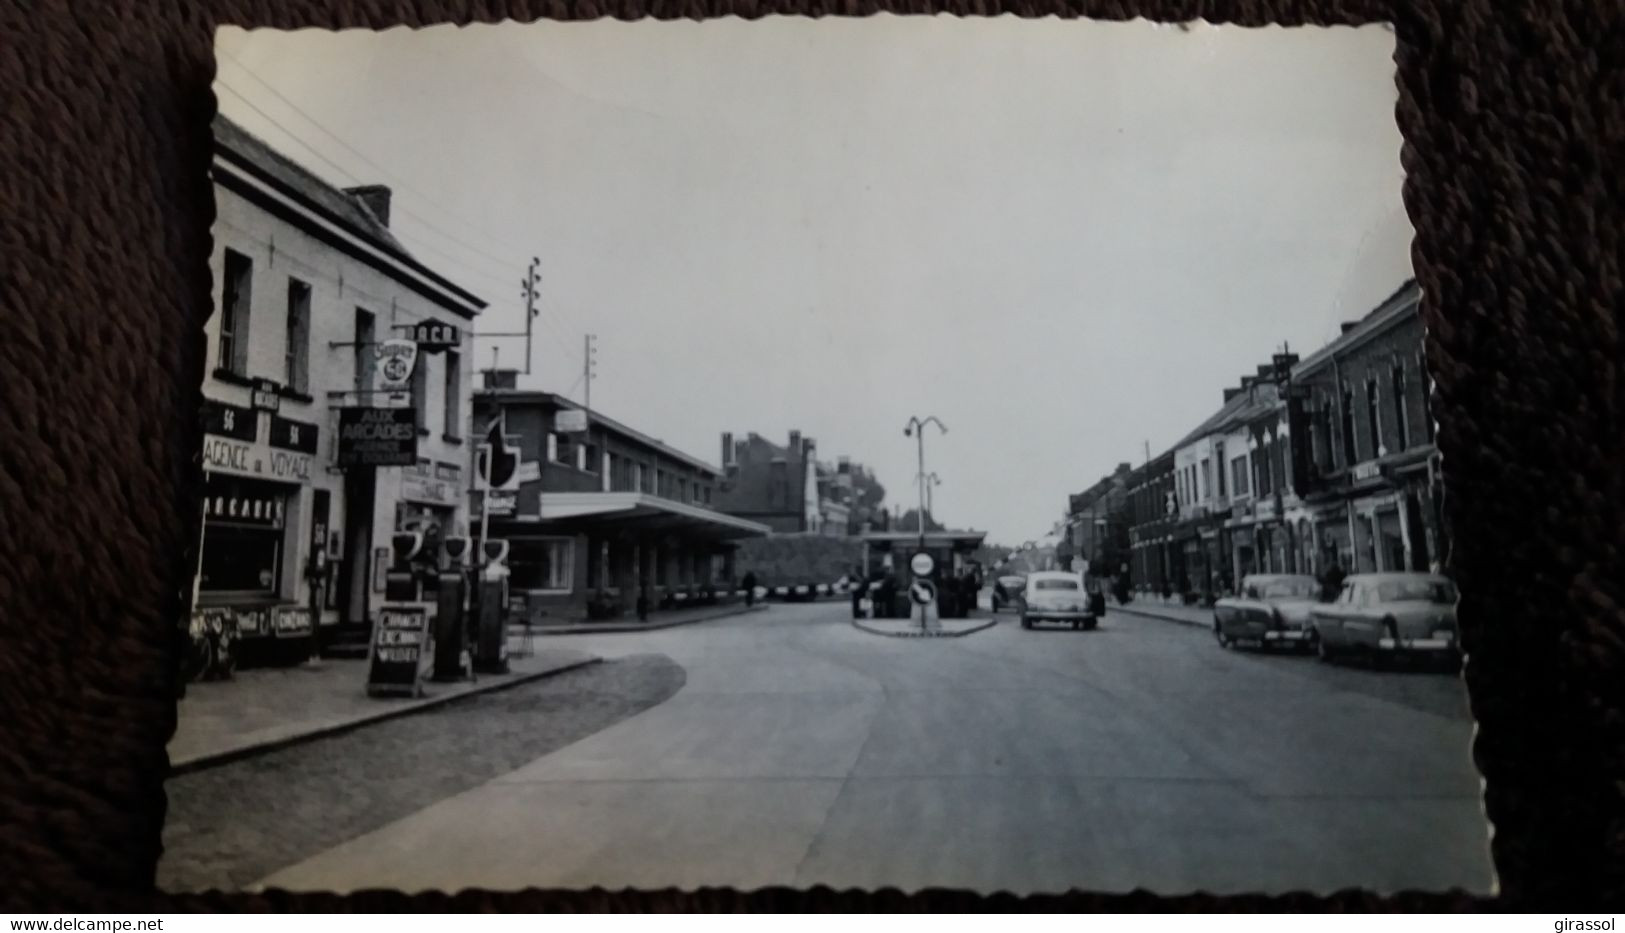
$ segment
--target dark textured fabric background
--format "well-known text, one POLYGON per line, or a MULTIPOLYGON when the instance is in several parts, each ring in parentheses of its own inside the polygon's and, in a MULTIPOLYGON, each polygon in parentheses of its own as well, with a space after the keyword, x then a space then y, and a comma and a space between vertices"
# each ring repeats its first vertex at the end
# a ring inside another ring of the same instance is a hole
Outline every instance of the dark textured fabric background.
POLYGON ((7 0, 0 4, 0 309, 0 911, 47 908, 284 910, 515 909, 1178 910, 1540 909, 1573 912, 1622 903, 1625 769, 1625 459, 1622 454, 1620 205, 1625 133, 1625 6, 1617 0, 1300 0, 1208 2, 1077 0, 510 0, 7 0), (209 298, 211 51, 213 25, 355 27, 503 19, 871 13, 879 10, 1236 22, 1248 25, 1395 21, 1407 205, 1418 234, 1413 253, 1425 300, 1455 552, 1469 680, 1502 896, 1486 902, 1438 891, 1381 900, 1355 891, 1322 898, 982 898, 950 892, 722 892, 462 894, 414 899, 388 892, 337 898, 160 895, 152 889, 164 810, 165 743, 174 726, 174 650, 195 554, 199 390, 209 298))

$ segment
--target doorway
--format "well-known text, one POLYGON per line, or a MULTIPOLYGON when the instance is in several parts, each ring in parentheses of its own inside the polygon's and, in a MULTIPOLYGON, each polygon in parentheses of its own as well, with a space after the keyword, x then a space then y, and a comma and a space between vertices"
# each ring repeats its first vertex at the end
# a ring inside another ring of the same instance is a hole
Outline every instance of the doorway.
POLYGON ((375 471, 366 467, 348 470, 344 478, 344 559, 340 571, 341 623, 351 626, 365 626, 369 619, 371 582, 370 563, 373 540, 373 520, 375 483, 375 471))

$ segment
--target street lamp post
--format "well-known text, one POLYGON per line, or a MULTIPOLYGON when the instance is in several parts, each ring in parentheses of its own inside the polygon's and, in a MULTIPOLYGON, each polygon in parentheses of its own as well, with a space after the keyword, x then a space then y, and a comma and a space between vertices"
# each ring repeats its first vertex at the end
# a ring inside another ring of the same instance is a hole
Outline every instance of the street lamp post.
MULTIPOLYGON (((947 434, 947 427, 934 416, 928 416, 923 419, 917 416, 912 416, 905 428, 905 436, 914 436, 917 441, 919 500, 917 520, 919 551, 925 552, 925 523, 927 486, 923 450, 923 438, 927 424, 935 424, 941 434, 947 434)), ((921 629, 925 629, 928 625, 929 607, 921 604, 921 629)))

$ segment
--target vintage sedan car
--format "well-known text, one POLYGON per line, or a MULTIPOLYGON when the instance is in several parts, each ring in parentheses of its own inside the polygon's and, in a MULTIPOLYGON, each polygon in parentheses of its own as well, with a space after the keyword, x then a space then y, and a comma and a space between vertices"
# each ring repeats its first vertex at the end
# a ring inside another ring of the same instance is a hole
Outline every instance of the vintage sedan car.
POLYGON ((1400 655, 1429 655, 1452 661, 1460 659, 1455 609, 1458 597, 1454 582, 1441 575, 1411 572, 1392 572, 1350 575, 1334 601, 1313 607, 1311 614, 1320 658, 1329 662, 1348 655, 1363 655, 1371 658, 1400 655))
POLYGON ((1022 628, 1031 629, 1039 622, 1070 623, 1073 628, 1093 629, 1097 626, 1101 615, 1102 594, 1090 592, 1083 576, 1079 574, 1053 571, 1030 573, 1018 604, 1022 628))
POLYGON ((1005 575, 996 579, 993 589, 992 598, 992 609, 995 613, 1003 608, 1016 606, 1026 586, 1026 577, 1021 575, 1005 575))
POLYGON ((1259 574, 1245 576, 1238 595, 1224 598, 1215 603, 1213 629, 1219 645, 1226 648, 1248 646, 1263 649, 1279 646, 1309 649, 1315 644, 1315 634, 1310 614, 1320 595, 1320 584, 1310 575, 1259 574))

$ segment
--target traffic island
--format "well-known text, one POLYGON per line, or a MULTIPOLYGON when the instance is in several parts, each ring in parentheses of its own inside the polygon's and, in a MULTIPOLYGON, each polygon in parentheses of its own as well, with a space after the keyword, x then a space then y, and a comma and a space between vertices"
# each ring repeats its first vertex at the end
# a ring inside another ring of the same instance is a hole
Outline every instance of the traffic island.
POLYGON ((961 637, 985 630, 997 624, 999 620, 995 617, 983 619, 973 618, 938 620, 931 629, 922 630, 918 619, 852 619, 854 628, 876 635, 901 638, 930 638, 961 637))

